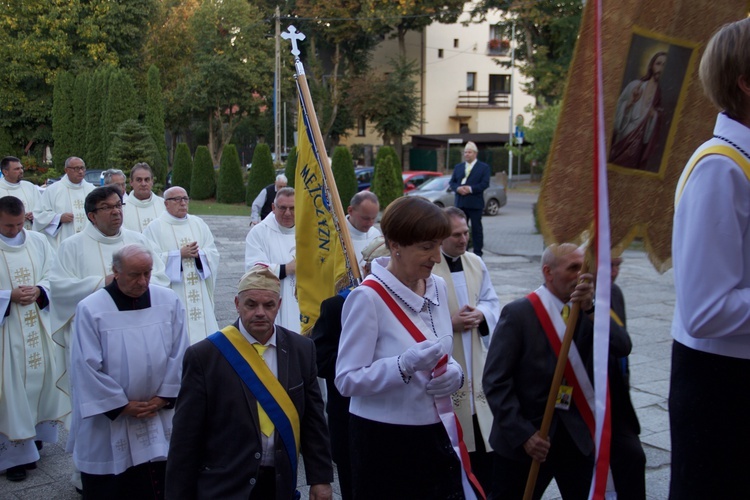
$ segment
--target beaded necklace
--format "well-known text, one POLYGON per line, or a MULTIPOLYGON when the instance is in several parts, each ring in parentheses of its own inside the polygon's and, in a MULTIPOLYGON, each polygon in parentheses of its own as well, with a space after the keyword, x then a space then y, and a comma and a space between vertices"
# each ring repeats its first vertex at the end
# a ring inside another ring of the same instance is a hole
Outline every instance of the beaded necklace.
POLYGON ((727 138, 722 136, 717 135, 713 135, 714 138, 721 140, 731 145, 732 146, 745 156, 749 160, 750 160, 750 156, 745 150, 735 143, 727 138))
MULTIPOLYGON (((418 314, 421 311, 418 311, 413 308, 397 293, 386 283, 386 281, 374 273, 370 273, 388 290, 388 292, 392 295, 399 299, 408 309, 418 314)), ((431 302, 425 297, 422 309, 423 311, 426 305, 430 318, 430 325, 433 333, 437 338, 437 333, 435 328, 434 321, 431 309, 431 302)), ((438 291, 436 287, 436 298, 439 305, 439 300, 438 291)), ((426 289, 426 280, 425 282, 425 291, 426 289)))

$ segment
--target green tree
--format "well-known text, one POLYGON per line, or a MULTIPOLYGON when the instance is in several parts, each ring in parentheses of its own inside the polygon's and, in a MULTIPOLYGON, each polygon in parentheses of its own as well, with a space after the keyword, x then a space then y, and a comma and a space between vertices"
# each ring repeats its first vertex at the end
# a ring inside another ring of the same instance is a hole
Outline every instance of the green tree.
POLYGON ((180 186, 190 193, 190 185, 193 167, 193 162, 188 145, 185 143, 179 143, 177 146, 173 163, 172 176, 172 186, 180 186))
MULTIPOLYGON (((109 158, 109 150, 113 140, 113 134, 118 128, 120 124, 128 120, 137 120, 139 114, 134 83, 130 77, 124 70, 118 69, 114 69, 109 72, 109 76, 107 86, 107 97, 104 107, 102 123, 102 148, 106 157, 109 158)), ((150 161, 150 165, 154 164, 150 161)))
POLYGON ((375 162, 374 176, 371 189, 378 197, 381 207, 386 207, 397 198, 403 195, 403 183, 400 164, 393 148, 389 146, 379 148, 375 162))
POLYGON ((419 111, 420 102, 416 77, 418 73, 415 63, 402 57, 391 61, 392 70, 389 74, 370 73, 354 81, 349 91, 349 96, 351 107, 355 115, 365 117, 373 123, 376 130, 382 138, 385 145, 392 145, 396 148, 397 158, 402 158, 402 145, 403 135, 410 129, 419 123, 419 111))
POLYGON ((207 121, 208 131, 208 146, 215 164, 219 164, 224 146, 230 143, 235 130, 244 115, 260 112, 261 107, 267 105, 263 96, 271 94, 272 56, 272 42, 266 36, 266 25, 263 14, 257 7, 244 0, 203 1, 192 18, 191 27, 194 35, 193 64, 186 68, 177 91, 178 98, 189 111, 207 121))
POLYGON ((53 100, 52 119, 54 146, 54 153, 53 158, 55 167, 59 167, 63 165, 66 158, 75 155, 76 151, 73 125, 74 119, 74 112, 73 105, 74 97, 75 77, 66 71, 62 71, 57 74, 54 87, 53 100))
POLYGON ((215 171, 211 157, 207 147, 202 145, 196 148, 193 165, 191 182, 190 187, 190 196, 197 200, 204 200, 216 196, 216 180, 215 171))
POLYGON ((527 162, 537 161, 539 168, 543 169, 550 151, 561 108, 561 101, 550 105, 537 108, 527 108, 526 111, 533 114, 533 118, 529 127, 520 127, 524 130, 525 142, 523 146, 514 146, 512 149, 515 155, 519 155, 527 162))
POLYGON ((221 164, 219 172, 219 178, 217 190, 217 202, 222 203, 237 203, 242 202, 245 196, 239 157, 236 146, 231 143, 225 146, 221 156, 221 164))
POLYGON ((76 75, 73 102, 73 114, 72 131, 74 135, 74 146, 75 156, 82 157, 85 159, 87 148, 86 142, 87 126, 87 107, 86 109, 87 96, 91 79, 91 73, 88 71, 82 71, 76 75))
POLYGON ((346 146, 338 146, 334 149, 331 166, 337 189, 344 211, 348 208, 350 200, 357 192, 357 180, 354 170, 354 166, 351 154, 349 150, 346 146))
POLYGON ((295 184, 296 168, 297 159, 298 155, 296 145, 290 151, 286 162, 285 169, 284 173, 288 180, 288 187, 294 188, 295 184))
POLYGON ((112 135, 112 140, 108 160, 108 167, 122 169, 127 175, 135 163, 146 162, 151 166, 158 156, 158 151, 154 142, 148 130, 145 126, 134 119, 130 119, 122 122, 112 135))
POLYGON ((249 173, 245 201, 249 207, 262 189, 275 182, 275 171, 271 154, 270 148, 265 142, 257 145, 253 153, 252 162, 252 167, 249 173))
MULTIPOLYGON (((156 66, 150 65, 148 72, 148 77, 146 95, 146 105, 145 122, 159 151, 159 161, 155 166, 155 175, 162 183, 165 179, 168 162, 165 135, 165 121, 159 70, 156 66)), ((212 190, 215 191, 215 181, 212 181, 213 186, 212 190)), ((211 169, 213 173, 213 165, 211 164, 211 169)))
POLYGON ((524 0, 482 0, 478 5, 475 13, 481 16, 491 9, 498 9, 508 13, 498 25, 507 39, 511 39, 512 25, 516 24, 516 40, 518 44, 515 55, 519 72, 530 80, 525 86, 526 91, 542 103, 549 104, 562 98, 568 71, 578 35, 584 4, 581 0, 538 0, 531 2, 524 0))
POLYGON ((86 155, 83 159, 90 168, 101 168, 105 166, 106 159, 104 147, 102 140, 102 132, 104 124, 103 112, 106 106, 107 88, 107 82, 109 73, 109 69, 99 69, 94 73, 88 88, 86 104, 86 155))

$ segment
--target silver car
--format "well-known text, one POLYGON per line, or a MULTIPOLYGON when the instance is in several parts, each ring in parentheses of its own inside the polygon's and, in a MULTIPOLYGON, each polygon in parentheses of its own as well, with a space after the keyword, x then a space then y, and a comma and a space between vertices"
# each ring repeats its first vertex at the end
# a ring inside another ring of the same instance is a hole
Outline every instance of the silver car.
MULTIPOLYGON (((455 194, 450 188, 449 183, 451 176, 445 175, 428 180, 418 188, 406 194, 409 196, 421 196, 431 201, 440 207, 454 206, 455 194)), ((483 192, 485 205, 484 214, 493 216, 498 214, 501 207, 507 203, 507 197, 503 186, 491 182, 489 187, 483 192)))

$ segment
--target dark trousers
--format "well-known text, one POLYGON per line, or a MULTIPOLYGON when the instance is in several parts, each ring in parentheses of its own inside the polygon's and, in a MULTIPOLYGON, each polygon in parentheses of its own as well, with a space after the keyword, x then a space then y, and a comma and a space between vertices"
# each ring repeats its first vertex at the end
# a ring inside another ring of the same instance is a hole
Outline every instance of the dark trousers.
POLYGON ((464 212, 469 220, 471 231, 472 243, 473 251, 476 255, 481 256, 483 247, 483 234, 482 217, 483 209, 472 209, 462 208, 461 210, 464 212))
POLYGON ((131 467, 122 473, 116 475, 112 474, 100 475, 81 472, 81 478, 83 490, 83 500, 129 500, 133 499, 146 500, 150 499, 157 500, 164 499, 164 489, 166 465, 166 460, 157 462, 149 462, 131 467))
MULTIPOLYGON (((593 472, 594 460, 593 455, 583 455, 561 422, 557 428, 546 461, 541 465, 534 490, 533 499, 540 499, 554 476, 562 496, 566 500, 587 500, 593 472)), ((523 460, 510 459, 494 453, 492 492, 487 499, 520 500, 523 496, 531 464, 531 458, 523 460)))
POLYGON ((617 500, 646 500, 645 472, 646 457, 641 443, 637 433, 633 431, 614 429, 613 427, 611 442, 610 463, 615 489, 617 493, 617 500))
POLYGON ((492 483, 492 477, 493 455, 491 452, 487 452, 476 415, 473 415, 473 425, 475 440, 475 451, 469 453, 470 462, 472 471, 482 487, 484 491, 485 495, 489 495, 492 483))
POLYGON ((750 438, 750 426, 747 419, 750 414, 750 400, 747 396, 748 376, 750 372, 750 360, 717 355, 695 350, 674 341, 672 352, 672 363, 669 402, 669 411, 671 435, 671 467, 670 500, 717 498, 747 498, 750 493, 750 456, 748 449, 750 438))
POLYGON ((441 423, 421 426, 397 425, 377 422, 350 415, 350 428, 353 490, 355 499, 390 500, 454 500, 464 499, 461 477, 461 464, 453 449, 446 431, 441 423))

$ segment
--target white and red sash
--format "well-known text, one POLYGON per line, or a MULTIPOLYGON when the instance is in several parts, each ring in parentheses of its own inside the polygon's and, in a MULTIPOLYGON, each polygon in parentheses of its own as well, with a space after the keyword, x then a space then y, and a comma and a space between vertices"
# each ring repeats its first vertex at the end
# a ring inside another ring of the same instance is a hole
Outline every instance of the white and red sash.
MULTIPOLYGON (((455 414, 450 396, 434 397, 438 413, 450 439, 452 445, 462 465, 462 483, 466 500, 478 498, 485 499, 486 496, 481 486, 471 470, 471 465, 467 449, 463 440, 463 431, 455 414)), ((421 330, 379 282, 372 279, 363 280, 362 286, 366 286, 375 291, 398 320, 402 324, 417 343, 425 341, 425 337, 421 330)), ((447 370, 448 355, 446 354, 438 362, 432 373, 434 377, 441 375, 447 370)))

